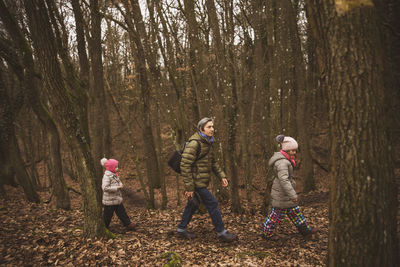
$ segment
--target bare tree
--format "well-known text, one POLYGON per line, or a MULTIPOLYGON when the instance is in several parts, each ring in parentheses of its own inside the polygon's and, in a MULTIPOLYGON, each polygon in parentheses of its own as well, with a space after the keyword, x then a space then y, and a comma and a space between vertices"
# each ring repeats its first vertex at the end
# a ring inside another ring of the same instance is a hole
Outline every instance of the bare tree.
MULTIPOLYGON (((19 93, 14 96, 16 97, 10 97, 10 88, 5 79, 4 65, 1 63, 0 67, 2 70, 0 77, 0 97, 1 101, 0 116, 0 121, 2 129, 0 137, 0 158, 4 163, 4 167, 0 174, 0 183, 1 191, 4 191, 3 184, 14 184, 14 175, 15 173, 19 185, 21 185, 28 200, 29 201, 38 203, 40 200, 39 196, 36 192, 29 176, 26 170, 24 162, 21 157, 21 154, 18 145, 13 123, 23 102, 22 86, 18 89, 19 93)), ((0 13, 2 20, 4 19, 3 14, 7 11, 1 7, 5 7, 3 1, 1 1, 0 6, 1 10, 0 13)))
POLYGON ((93 159, 90 151, 89 136, 86 115, 82 113, 80 102, 73 100, 78 98, 85 92, 79 87, 79 83, 73 70, 65 54, 60 41, 55 27, 50 24, 51 19, 48 14, 51 14, 43 2, 39 2, 24 1, 24 4, 28 19, 28 23, 35 51, 38 56, 39 65, 46 83, 45 89, 50 100, 50 112, 54 117, 56 124, 62 131, 70 150, 73 151, 74 162, 77 169, 78 178, 80 183, 83 198, 84 216, 84 236, 102 236, 105 232, 104 223, 102 217, 100 194, 99 192, 100 188, 97 186, 93 159), (68 84, 64 83, 63 74, 58 58, 59 55, 62 60, 66 71, 65 75, 69 76, 68 84))
POLYGON ((319 70, 324 70, 321 64, 330 66, 326 73, 330 87, 328 91, 330 133, 332 142, 331 159, 331 178, 330 223, 328 261, 328 266, 397 266, 398 260, 396 230, 396 196, 392 161, 387 152, 388 142, 385 108, 385 90, 383 79, 383 46, 379 32, 377 11, 372 1, 352 2, 327 1, 323 3, 315 3, 315 1, 307 1, 310 20, 317 29, 327 29, 314 39, 325 40, 321 47, 323 50, 318 54, 319 70), (318 10, 312 7, 320 7, 318 10))
POLYGON ((204 73, 203 48, 202 42, 199 36, 199 28, 198 23, 196 19, 195 6, 195 2, 190 0, 184 0, 184 8, 183 12, 187 21, 186 25, 188 30, 189 52, 189 62, 191 86, 191 102, 193 109, 193 116, 198 119, 205 114, 201 109, 200 100, 200 90, 204 89, 204 81, 202 73, 204 73))
MULTIPOLYGON (((110 124, 106 98, 105 98, 103 65, 102 54, 101 25, 102 18, 100 13, 98 0, 90 0, 90 16, 91 20, 90 29, 90 37, 88 41, 91 67, 91 76, 93 80, 89 90, 89 113, 91 145, 91 151, 94 159, 98 160, 110 154, 111 149, 110 130, 110 124)), ((98 186, 101 187, 102 168, 100 164, 95 164, 96 174, 98 186)), ((79 32, 78 27, 81 24, 77 24, 77 30, 79 32)), ((82 51, 80 55, 83 57, 82 51)))
POLYGON ((288 37, 290 41, 290 45, 293 59, 293 86, 294 94, 297 99, 295 117, 298 136, 300 141, 301 159, 301 166, 303 177, 303 191, 308 192, 316 189, 312 159, 311 154, 309 128, 310 130, 311 93, 311 89, 307 88, 306 71, 306 66, 304 52, 302 51, 300 37, 300 30, 298 27, 296 8, 290 0, 286 1, 281 1, 283 10, 287 14, 286 19, 289 31, 288 37))

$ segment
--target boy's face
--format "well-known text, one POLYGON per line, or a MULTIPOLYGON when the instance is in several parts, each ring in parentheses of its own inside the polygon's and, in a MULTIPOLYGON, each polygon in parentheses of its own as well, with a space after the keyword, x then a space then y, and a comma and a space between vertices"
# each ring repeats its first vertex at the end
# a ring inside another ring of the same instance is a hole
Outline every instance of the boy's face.
POLYGON ((214 133, 214 126, 212 121, 210 121, 206 123, 204 127, 204 130, 199 130, 203 133, 209 137, 212 137, 214 133))

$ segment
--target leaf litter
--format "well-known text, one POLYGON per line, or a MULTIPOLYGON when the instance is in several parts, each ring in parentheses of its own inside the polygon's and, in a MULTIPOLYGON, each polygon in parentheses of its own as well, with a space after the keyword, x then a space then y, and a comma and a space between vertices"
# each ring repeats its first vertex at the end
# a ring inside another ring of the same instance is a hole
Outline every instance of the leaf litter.
POLYGON ((94 265, 153 266, 184 266, 325 266, 327 257, 328 233, 328 193, 320 191, 312 192, 302 197, 301 207, 310 225, 318 227, 319 231, 314 238, 305 240, 296 230, 286 218, 281 222, 274 232, 281 238, 274 242, 262 240, 260 236, 260 227, 266 216, 257 212, 253 215, 248 214, 238 215, 231 213, 228 204, 220 204, 221 211, 227 230, 238 234, 239 240, 228 244, 218 241, 208 214, 195 214, 189 227, 198 237, 193 240, 181 239, 174 233, 185 204, 181 204, 178 208, 172 207, 166 210, 146 210, 143 205, 133 205, 127 200, 125 204, 128 214, 137 227, 137 231, 126 232, 117 218, 113 217, 110 230, 118 236, 114 239, 94 238, 87 239, 82 236, 83 216, 78 199, 71 211, 55 209, 49 204, 42 203, 38 204, 26 202, 20 188, 7 187, 8 199, 0 198, 0 265, 5 266, 90 266, 94 265))

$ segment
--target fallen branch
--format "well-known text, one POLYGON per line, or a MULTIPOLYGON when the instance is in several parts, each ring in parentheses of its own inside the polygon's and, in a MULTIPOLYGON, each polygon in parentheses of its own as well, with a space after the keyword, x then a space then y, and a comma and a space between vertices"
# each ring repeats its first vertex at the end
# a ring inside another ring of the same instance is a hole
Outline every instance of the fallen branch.
POLYGON ((328 173, 329 173, 329 170, 322 165, 322 164, 315 159, 313 157, 312 161, 323 170, 328 173))
POLYGON ((71 186, 67 186, 67 189, 70 191, 72 191, 76 193, 77 194, 82 195, 81 192, 80 192, 76 190, 72 187, 71 186))

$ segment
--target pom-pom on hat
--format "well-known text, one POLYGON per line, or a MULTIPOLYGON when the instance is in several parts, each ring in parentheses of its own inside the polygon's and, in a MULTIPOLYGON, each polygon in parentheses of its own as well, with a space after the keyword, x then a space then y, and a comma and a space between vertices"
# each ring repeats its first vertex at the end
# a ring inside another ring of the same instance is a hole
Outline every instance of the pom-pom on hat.
POLYGON ((108 160, 107 158, 102 158, 100 161, 101 164, 104 168, 105 166, 105 165, 108 160))
POLYGON ((298 148, 298 144, 297 141, 293 138, 288 136, 280 135, 279 134, 276 138, 276 139, 280 144, 281 142, 282 150, 286 151, 295 150, 299 149, 298 148))

